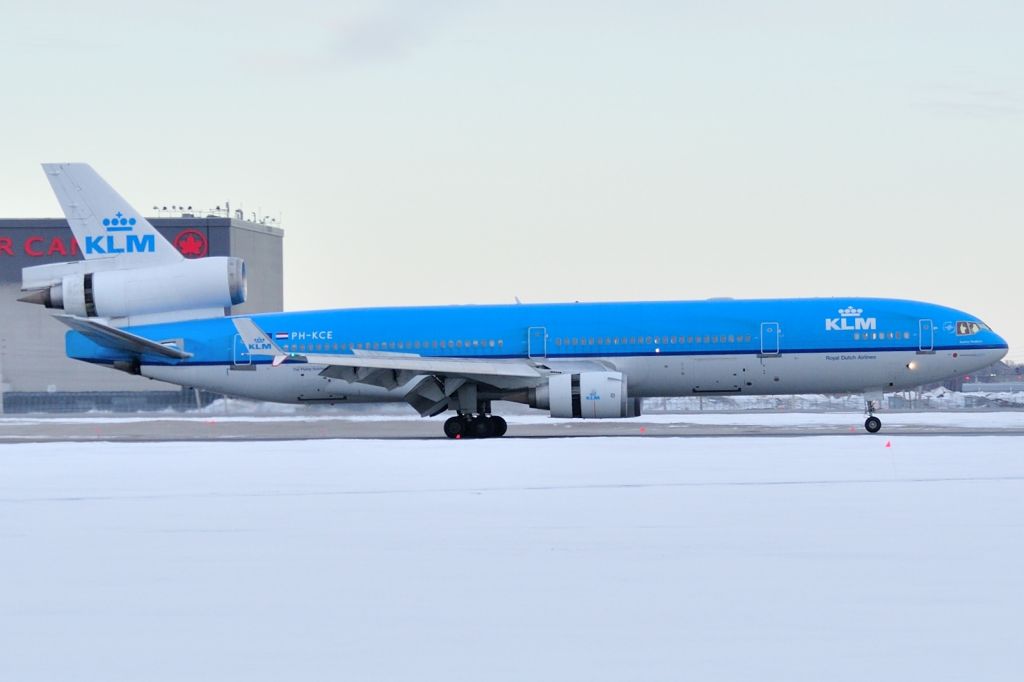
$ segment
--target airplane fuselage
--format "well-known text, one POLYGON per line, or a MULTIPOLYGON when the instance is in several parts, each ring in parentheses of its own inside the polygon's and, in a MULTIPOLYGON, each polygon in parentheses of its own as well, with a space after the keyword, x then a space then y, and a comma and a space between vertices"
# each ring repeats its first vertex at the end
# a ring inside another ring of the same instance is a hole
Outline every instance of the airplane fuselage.
MULTIPOLYGON (((243 397, 282 402, 370 402, 403 400, 413 379, 388 387, 320 375, 323 366, 300 361, 304 354, 395 353, 422 357, 487 359, 499 362, 530 362, 559 373, 604 368, 625 374, 631 397, 719 395, 880 392, 902 390, 972 372, 999 360, 1006 354, 1006 342, 973 315, 943 306, 897 299, 823 298, 815 299, 750 300, 373 308, 247 315, 266 335, 265 347, 243 341, 228 317, 128 328, 133 333, 161 342, 173 341, 193 356, 183 360, 144 356, 136 367, 143 376, 243 397), (295 356, 274 367, 271 345, 295 356)), ((68 332, 67 349, 70 357, 105 364, 123 363, 128 357, 74 332, 68 332)))

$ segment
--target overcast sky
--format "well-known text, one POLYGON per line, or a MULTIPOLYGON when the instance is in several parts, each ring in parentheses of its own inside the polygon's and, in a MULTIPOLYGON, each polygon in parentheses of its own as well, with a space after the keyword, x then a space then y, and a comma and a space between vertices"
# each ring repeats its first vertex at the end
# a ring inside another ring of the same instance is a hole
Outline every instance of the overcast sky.
POLYGON ((39 162, 88 161, 139 208, 176 203, 231 206, 284 217, 287 308, 528 301, 875 295, 922 299, 974 311, 1009 339, 1012 359, 1024 360, 1024 316, 1020 314, 1024 244, 1024 3, 1015 1, 697 2, 366 1, 362 2, 18 2, 0 1, 0 216, 59 216, 39 162))

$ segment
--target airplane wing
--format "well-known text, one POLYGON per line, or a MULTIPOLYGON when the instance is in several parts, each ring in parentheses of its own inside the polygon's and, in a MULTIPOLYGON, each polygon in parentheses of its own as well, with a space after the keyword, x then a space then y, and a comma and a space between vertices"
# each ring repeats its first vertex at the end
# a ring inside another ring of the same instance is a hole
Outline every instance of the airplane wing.
POLYGON ((324 364, 338 369, 323 373, 336 379, 347 377, 346 369, 357 370, 368 367, 400 371, 408 371, 432 373, 476 375, 493 377, 524 378, 537 378, 547 375, 540 372, 535 365, 516 360, 504 361, 470 358, 424 357, 417 355, 399 353, 363 352, 354 350, 352 355, 304 354, 300 356, 311 364, 324 364))
POLYGON ((185 359, 191 357, 192 353, 185 352, 176 346, 151 340, 103 323, 97 320, 82 318, 73 315, 59 314, 54 317, 99 345, 117 350, 140 354, 147 353, 178 359, 185 359))
POLYGON ((409 388, 405 399, 425 417, 447 410, 447 398, 467 382, 506 390, 537 387, 553 372, 526 359, 461 358, 427 357, 414 354, 360 350, 355 349, 345 354, 299 354, 285 352, 249 318, 233 318, 236 329, 252 355, 273 355, 275 367, 287 361, 325 366, 319 373, 323 376, 355 383, 365 383, 390 389, 405 385, 417 379, 409 388))

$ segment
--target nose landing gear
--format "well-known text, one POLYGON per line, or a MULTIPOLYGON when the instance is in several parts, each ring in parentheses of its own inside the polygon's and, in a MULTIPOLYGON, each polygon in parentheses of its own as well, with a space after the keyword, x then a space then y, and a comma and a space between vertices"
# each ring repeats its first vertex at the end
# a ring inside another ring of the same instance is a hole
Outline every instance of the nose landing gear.
POLYGON ((507 431, 507 422, 499 416, 481 414, 477 415, 461 414, 445 420, 444 433, 449 438, 481 438, 502 437, 507 431))
POLYGON ((876 401, 870 399, 866 399, 866 409, 865 411, 868 416, 864 424, 866 431, 873 434, 880 431, 882 424, 881 420, 873 414, 876 407, 876 401))

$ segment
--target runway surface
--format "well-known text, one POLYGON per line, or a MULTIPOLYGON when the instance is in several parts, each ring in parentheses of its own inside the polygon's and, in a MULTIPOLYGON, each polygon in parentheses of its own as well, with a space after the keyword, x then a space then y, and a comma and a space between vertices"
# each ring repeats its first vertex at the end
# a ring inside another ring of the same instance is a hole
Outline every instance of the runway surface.
MULTIPOLYGON (((1016 680, 1024 666, 1019 624, 1024 608, 1024 449, 1018 436, 870 436, 496 439, 484 441, 366 440, 7 443, 0 450, 0 680, 313 680, 683 680, 1016 680)), ((991 416, 982 419, 992 430, 1008 421, 991 416)))
MULTIPOLYGON (((74 441, 152 442, 158 441, 357 439, 444 439, 442 428, 443 418, 423 419, 401 416, 273 415, 238 415, 218 414, 186 415, 165 414, 73 417, 0 417, 0 443, 74 441)), ((554 419, 538 415, 510 415, 507 438, 610 437, 797 437, 813 435, 870 436, 863 429, 864 414, 856 413, 792 413, 744 412, 650 415, 634 419, 589 421, 554 419)), ((878 414, 883 421, 883 431, 873 437, 900 435, 953 435, 974 436, 991 435, 1024 436, 1024 411, 1018 412, 943 412, 878 414)))

